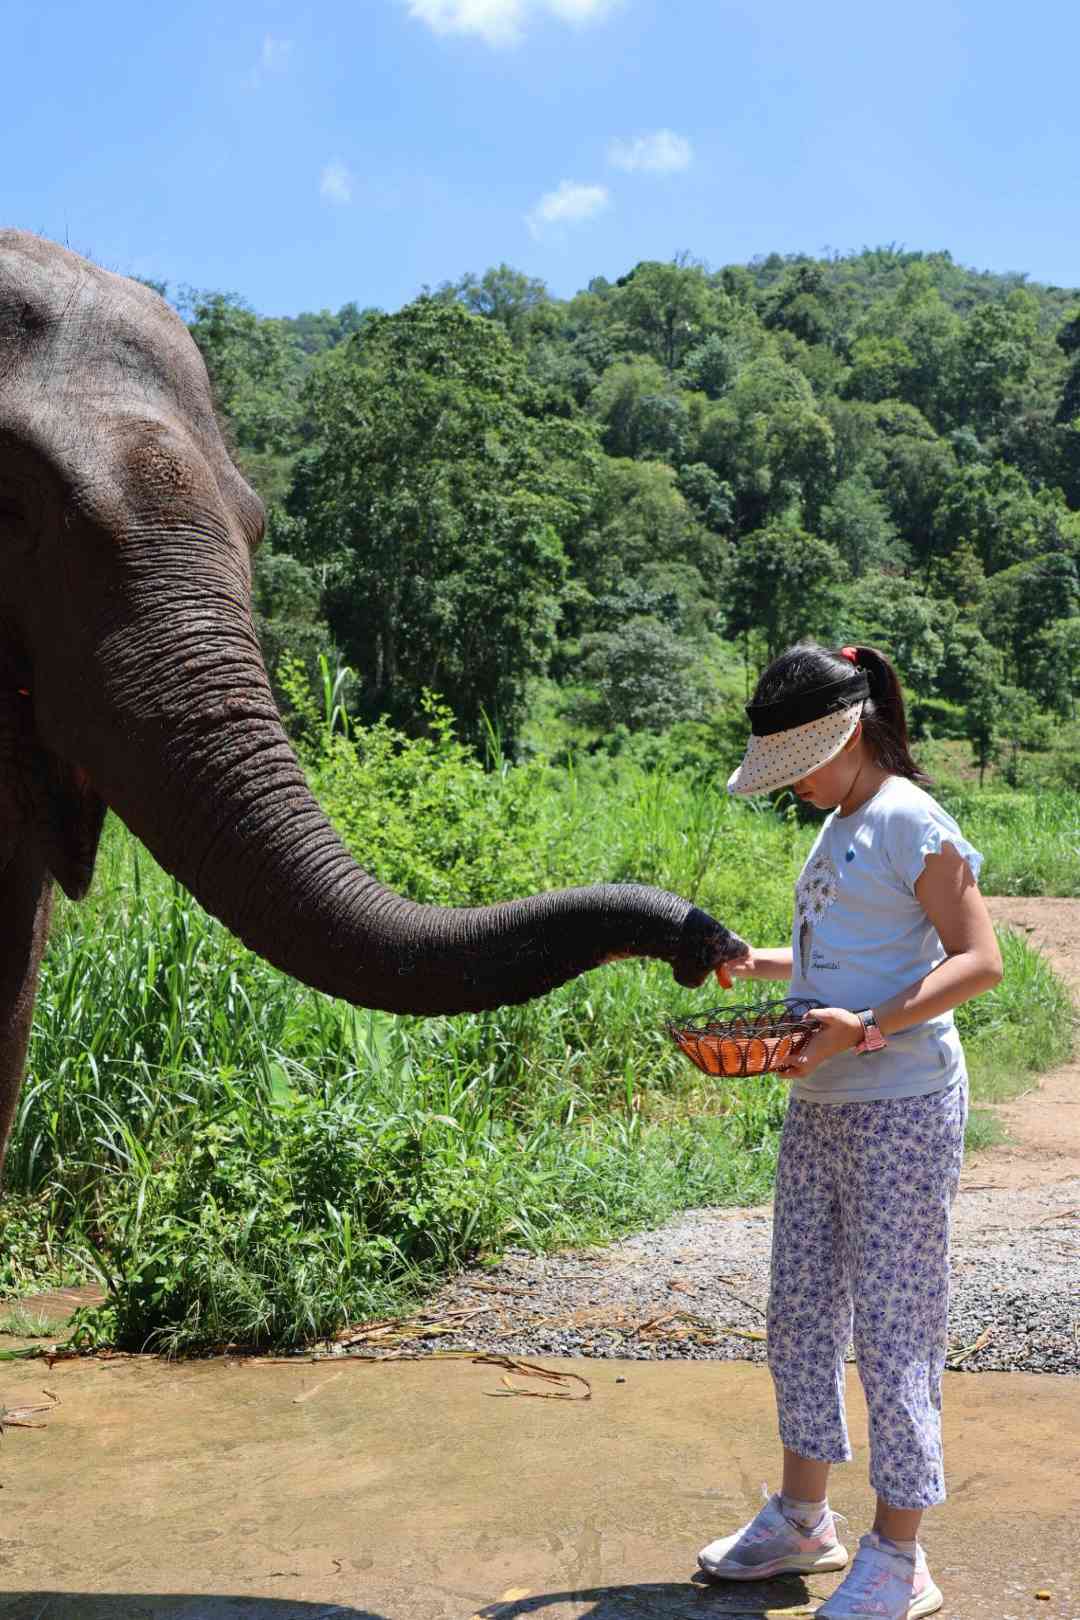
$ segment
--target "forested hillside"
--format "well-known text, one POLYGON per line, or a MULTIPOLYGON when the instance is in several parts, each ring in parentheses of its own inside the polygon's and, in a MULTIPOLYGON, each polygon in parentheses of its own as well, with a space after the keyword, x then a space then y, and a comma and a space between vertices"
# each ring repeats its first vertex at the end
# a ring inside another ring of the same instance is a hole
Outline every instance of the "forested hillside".
MULTIPOLYGON (((206 357, 233 453, 268 503, 268 536, 254 569, 258 627, 311 789, 356 858, 385 884, 419 902, 462 906, 599 881, 643 881, 682 895, 763 946, 789 937, 792 892, 818 818, 789 803, 733 800, 722 789, 746 736, 745 690, 770 652, 802 635, 883 643, 903 668, 937 793, 984 855, 986 893, 1080 895, 1080 717, 1080 296, 960 269, 947 258, 883 251, 827 261, 770 259, 713 272, 691 262, 647 263, 563 302, 506 266, 439 288, 393 314, 357 308, 264 320, 234 295, 186 292, 176 299, 206 357), (997 792, 960 781, 984 762, 997 792)), ((664 963, 618 963, 526 1005, 456 1019, 404 1020, 331 1000, 254 958, 110 817, 91 896, 57 905, 0 1208, 0 1292, 102 1279, 107 1304, 78 1322, 77 1343, 180 1349, 296 1344, 405 1309, 433 1278, 504 1247, 587 1246, 693 1206, 767 1198, 788 1096, 784 1080, 766 1075, 717 1084, 684 1062, 665 1026, 718 991, 679 992, 664 963)), ((1014 1096, 1069 1049, 1067 993, 1017 934, 1008 934, 1003 983, 958 1010, 974 1098, 968 1143, 992 1141, 996 1123, 979 1104, 1014 1096)))
POLYGON ((714 271, 688 259, 640 263, 613 284, 600 277, 565 302, 507 265, 436 288, 394 314, 356 307, 263 320, 238 296, 188 290, 178 301, 206 358, 236 457, 270 507, 269 537, 257 563, 256 602, 270 664, 288 647, 310 662, 326 648, 357 672, 353 707, 368 718, 386 713, 405 731, 421 727, 424 688, 443 696, 471 741, 494 722, 506 747, 635 746, 633 734, 685 736, 692 721, 724 751, 735 746, 747 684, 770 655, 799 636, 877 643, 893 653, 913 694, 924 737, 964 739, 963 758, 1001 765, 1013 779, 1080 784, 1080 293, 962 268, 948 256, 888 248, 826 259, 775 256, 714 271))

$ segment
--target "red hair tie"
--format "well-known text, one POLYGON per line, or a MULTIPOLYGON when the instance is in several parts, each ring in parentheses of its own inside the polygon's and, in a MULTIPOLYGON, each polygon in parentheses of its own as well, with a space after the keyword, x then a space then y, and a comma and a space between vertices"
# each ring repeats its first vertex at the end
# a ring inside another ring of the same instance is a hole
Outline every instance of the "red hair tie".
POLYGON ((853 665, 857 664, 857 648, 850 646, 846 646, 840 649, 841 656, 850 661, 853 665))

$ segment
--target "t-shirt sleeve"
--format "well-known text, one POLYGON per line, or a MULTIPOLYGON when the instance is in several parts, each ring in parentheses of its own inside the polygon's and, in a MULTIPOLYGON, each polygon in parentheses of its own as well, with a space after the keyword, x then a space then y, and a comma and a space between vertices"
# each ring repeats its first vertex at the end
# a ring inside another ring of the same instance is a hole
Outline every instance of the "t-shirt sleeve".
POLYGON ((895 816, 888 842, 889 859, 904 889, 913 894, 918 880, 921 876, 928 856, 940 853, 944 846, 951 845, 967 864, 974 880, 978 881, 984 856, 962 834, 956 821, 938 805, 930 803, 926 807, 907 805, 895 816))

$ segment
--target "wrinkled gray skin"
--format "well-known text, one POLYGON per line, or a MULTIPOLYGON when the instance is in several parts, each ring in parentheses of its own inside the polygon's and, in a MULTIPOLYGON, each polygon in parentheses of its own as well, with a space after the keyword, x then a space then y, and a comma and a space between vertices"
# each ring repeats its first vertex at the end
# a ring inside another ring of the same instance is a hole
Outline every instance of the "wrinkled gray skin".
POLYGON ((419 907, 383 888, 351 859, 312 798, 280 724, 249 610, 252 556, 263 530, 263 508, 228 458, 214 415, 205 367, 182 321, 148 288, 95 267, 65 249, 21 232, 0 231, 0 1167, 21 1082, 40 958, 46 940, 53 878, 76 900, 88 890, 106 805, 114 810, 168 870, 251 948, 302 982, 361 1005, 414 1014, 457 1013, 527 1000, 616 955, 652 956, 669 962, 680 984, 699 985, 714 966, 742 953, 742 942, 689 903, 651 888, 623 885, 557 892, 481 909, 419 907))

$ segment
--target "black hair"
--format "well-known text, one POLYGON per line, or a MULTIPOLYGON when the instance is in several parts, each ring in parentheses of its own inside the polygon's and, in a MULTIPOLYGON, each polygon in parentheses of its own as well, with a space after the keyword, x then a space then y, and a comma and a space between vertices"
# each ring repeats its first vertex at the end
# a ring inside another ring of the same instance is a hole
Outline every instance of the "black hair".
POLYGON ((911 755, 903 694, 896 671, 887 657, 876 648, 861 646, 832 651, 809 642, 797 644, 778 656, 761 675, 752 699, 755 704, 774 703, 838 680, 857 669, 866 675, 871 692, 862 709, 863 735, 878 765, 891 773, 924 785, 931 780, 911 755))

